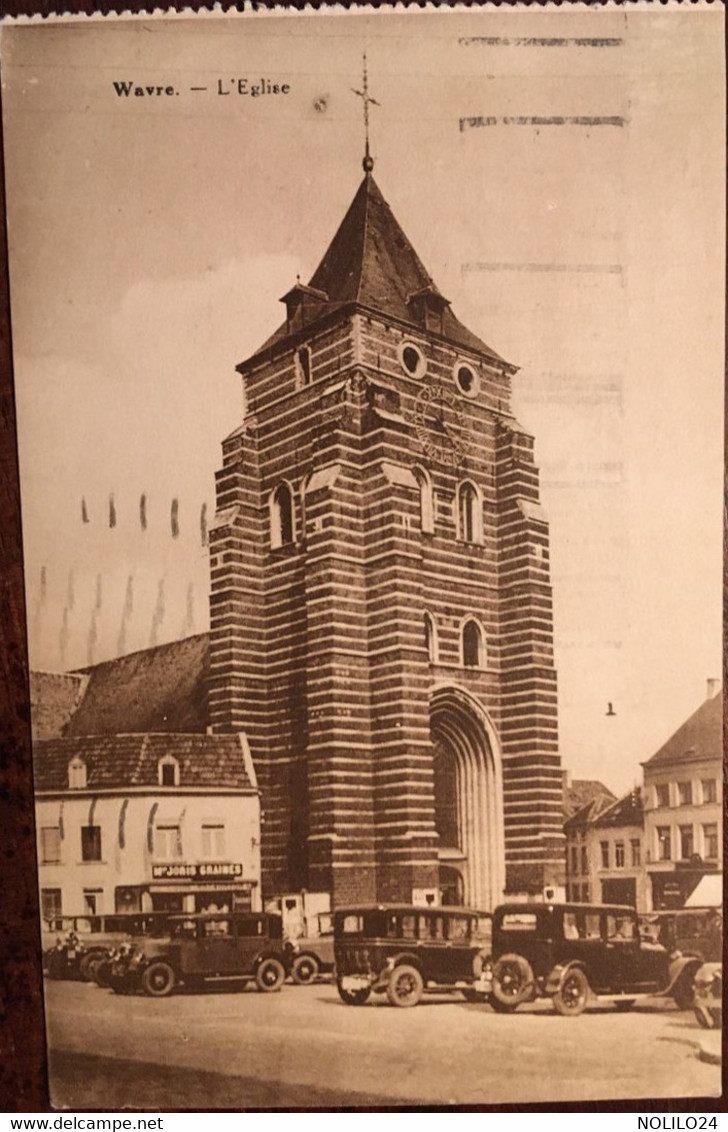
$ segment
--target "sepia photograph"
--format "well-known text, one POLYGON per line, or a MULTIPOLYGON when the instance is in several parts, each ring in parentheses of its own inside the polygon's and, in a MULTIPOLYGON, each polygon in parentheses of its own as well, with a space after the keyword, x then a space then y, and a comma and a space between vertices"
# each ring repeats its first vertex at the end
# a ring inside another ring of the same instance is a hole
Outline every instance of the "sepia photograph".
POLYGON ((0 55, 11 322, 27 624, 38 897, 51 1106, 68 1110, 254 1110, 572 1105, 660 1099, 714 1107, 721 1094, 723 851, 722 563, 725 298, 725 72, 722 6, 673 2, 657 5, 223 12, 5 20, 0 55))

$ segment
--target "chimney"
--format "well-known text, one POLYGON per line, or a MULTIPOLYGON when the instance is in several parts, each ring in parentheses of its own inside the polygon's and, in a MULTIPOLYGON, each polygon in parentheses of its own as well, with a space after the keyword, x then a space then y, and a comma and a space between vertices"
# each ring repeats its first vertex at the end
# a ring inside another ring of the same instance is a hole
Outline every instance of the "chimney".
POLYGON ((719 692, 721 685, 721 680, 717 678, 708 678, 707 683, 706 699, 712 699, 719 692))

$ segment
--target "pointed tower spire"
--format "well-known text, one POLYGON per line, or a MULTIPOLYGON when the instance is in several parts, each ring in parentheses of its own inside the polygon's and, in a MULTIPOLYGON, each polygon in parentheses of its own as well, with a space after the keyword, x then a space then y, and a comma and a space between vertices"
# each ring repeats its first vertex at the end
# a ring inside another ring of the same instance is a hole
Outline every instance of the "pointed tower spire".
POLYGON ((372 172, 374 166, 374 162, 370 154, 369 135, 369 105, 371 104, 379 106, 380 104, 368 94, 368 77, 366 52, 363 53, 363 88, 361 91, 351 88, 353 93, 362 99, 363 105, 365 136, 365 155, 362 164, 364 171, 368 174, 372 172))

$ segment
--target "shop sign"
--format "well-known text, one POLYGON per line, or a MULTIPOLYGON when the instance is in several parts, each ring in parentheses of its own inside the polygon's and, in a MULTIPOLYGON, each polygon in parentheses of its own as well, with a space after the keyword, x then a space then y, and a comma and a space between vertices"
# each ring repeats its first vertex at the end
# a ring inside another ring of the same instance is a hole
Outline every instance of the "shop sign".
POLYGON ((235 880, 243 877, 243 863, 180 863, 156 864, 152 866, 152 877, 156 880, 235 880))

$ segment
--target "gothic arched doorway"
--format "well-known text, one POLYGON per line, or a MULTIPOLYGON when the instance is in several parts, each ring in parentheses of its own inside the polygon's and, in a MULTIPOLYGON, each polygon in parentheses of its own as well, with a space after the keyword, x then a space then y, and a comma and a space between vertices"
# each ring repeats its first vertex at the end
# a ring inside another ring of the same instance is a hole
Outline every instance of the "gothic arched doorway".
POLYGON ((433 768, 436 829, 439 837, 440 887, 443 903, 459 903, 490 910, 502 899, 505 869, 501 765, 497 737, 488 716, 475 698, 463 689, 448 686, 436 689, 431 698, 431 734, 433 745, 433 768))

